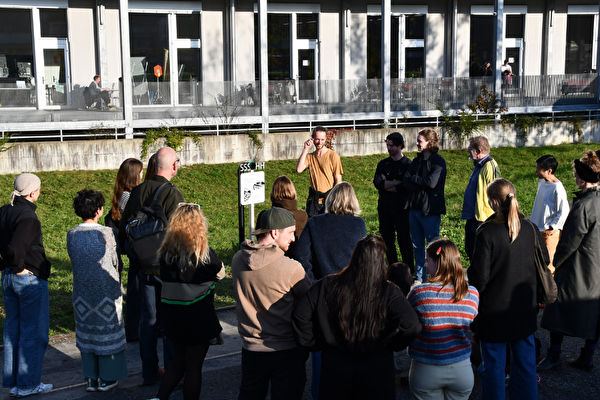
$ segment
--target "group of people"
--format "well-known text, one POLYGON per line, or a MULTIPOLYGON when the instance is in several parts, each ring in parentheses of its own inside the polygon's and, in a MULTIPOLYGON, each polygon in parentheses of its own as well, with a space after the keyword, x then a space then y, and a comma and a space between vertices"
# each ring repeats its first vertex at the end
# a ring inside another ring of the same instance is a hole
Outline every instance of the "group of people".
MULTIPOLYGON (((238 330, 242 340, 242 377, 238 399, 264 399, 270 389, 272 399, 302 399, 306 380, 306 359, 312 354, 312 398, 394 398, 394 353, 407 348, 412 361, 408 378, 413 398, 468 398, 473 388, 470 329, 481 349, 480 378, 485 399, 505 399, 506 367, 511 367, 508 391, 511 398, 537 398, 537 371, 561 367, 560 348, 564 334, 586 339, 580 357, 569 364, 590 371, 599 331, 598 305, 600 276, 596 271, 599 235, 600 149, 574 161, 574 175, 579 191, 571 211, 564 188, 555 175, 558 162, 549 154, 536 160, 539 187, 530 221, 521 213, 513 184, 502 177, 484 136, 470 139, 468 152, 474 166, 464 193, 462 217, 465 221, 465 248, 470 264, 467 281, 456 244, 440 237, 440 216, 446 213, 444 191, 447 169, 439 150, 439 136, 433 128, 421 129, 416 138, 418 153, 414 161, 403 155, 404 137, 395 131, 385 138, 389 157, 378 163, 372 184, 379 190, 378 210, 381 236, 368 234, 352 184, 342 181, 343 170, 339 156, 327 144, 327 129, 318 126, 305 144, 296 169, 298 173, 308 169, 311 176, 306 212, 298 209, 296 189, 287 175, 276 178, 271 193, 272 208, 259 213, 252 240, 243 241, 231 264, 238 330), (537 297, 536 242, 546 260, 554 269, 560 297, 545 307, 542 326, 551 332, 547 356, 536 366, 537 297), (402 262, 398 262, 397 239, 402 262)), ((202 366, 210 344, 219 343, 221 328, 214 306, 215 282, 226 276, 223 264, 208 242, 207 223, 199 204, 185 203, 183 193, 170 182, 179 170, 179 158, 174 150, 165 146, 150 159, 144 182, 142 161, 125 159, 118 172, 110 208, 102 227, 105 199, 99 191, 83 189, 73 199, 74 211, 83 221, 67 233, 67 247, 73 270, 73 298, 77 341, 88 391, 109 391, 127 376, 126 342, 139 340, 143 384, 161 382, 155 399, 166 400, 177 385, 182 383, 184 399, 198 399, 201 390, 202 366), (161 207, 169 221, 164 239, 156 254, 157 270, 144 268, 125 236, 129 217, 153 203, 161 207), (121 253, 129 258, 125 319, 122 312, 121 253), (162 335, 164 369, 158 364, 157 341, 162 335)), ((5 309, 3 386, 19 397, 51 390, 53 385, 41 383, 41 366, 48 339, 48 277, 51 269, 42 244, 41 226, 34 210, 42 182, 32 173, 16 177, 10 203, 0 208, 0 262, 5 309)))

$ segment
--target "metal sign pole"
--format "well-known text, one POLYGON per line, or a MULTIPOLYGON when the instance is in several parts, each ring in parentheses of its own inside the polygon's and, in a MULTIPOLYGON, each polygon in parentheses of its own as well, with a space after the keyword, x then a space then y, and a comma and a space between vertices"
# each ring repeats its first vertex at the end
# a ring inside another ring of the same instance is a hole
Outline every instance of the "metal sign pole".
POLYGON ((254 204, 265 202, 265 182, 264 171, 255 171, 264 169, 264 161, 258 164, 254 161, 239 163, 238 172, 238 193, 239 215, 239 244, 245 240, 245 223, 244 206, 249 204, 249 222, 248 237, 251 237, 251 233, 254 229, 254 204))

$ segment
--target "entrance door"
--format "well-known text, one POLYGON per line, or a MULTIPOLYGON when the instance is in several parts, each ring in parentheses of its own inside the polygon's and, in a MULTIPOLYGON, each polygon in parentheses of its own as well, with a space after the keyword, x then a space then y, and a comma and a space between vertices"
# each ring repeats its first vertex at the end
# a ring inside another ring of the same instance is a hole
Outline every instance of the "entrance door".
POLYGON ((64 38, 55 40, 43 41, 42 46, 43 65, 38 63, 36 77, 36 94, 40 109, 48 109, 67 108, 71 103, 70 80, 70 75, 68 65, 68 51, 67 42, 64 38))
POLYGON ((521 61, 521 54, 522 50, 521 47, 506 47, 505 59, 508 60, 509 64, 512 68, 513 74, 521 76, 522 74, 521 61))
POLYGON ((318 81, 318 57, 316 45, 316 40, 298 40, 297 43, 298 47, 297 52, 296 70, 294 75, 297 77, 296 86, 297 84, 298 102, 316 102, 319 96, 317 83, 318 81))

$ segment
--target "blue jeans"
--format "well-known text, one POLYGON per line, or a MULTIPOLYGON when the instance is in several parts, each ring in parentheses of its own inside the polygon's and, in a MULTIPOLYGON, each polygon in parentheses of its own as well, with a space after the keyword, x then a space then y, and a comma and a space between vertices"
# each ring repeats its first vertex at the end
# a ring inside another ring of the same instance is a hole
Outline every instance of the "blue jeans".
MULTIPOLYGON (((141 306, 141 313, 139 341, 140 354, 142 362, 142 378, 149 379, 156 375, 159 370, 159 360, 157 349, 159 331, 162 322, 160 316, 158 305, 160 305, 162 282, 158 276, 146 274, 142 272, 138 272, 138 278, 140 282, 141 306)), ((163 337, 163 360, 165 369, 174 357, 174 349, 172 343, 165 337, 163 337)))
POLYGON ((536 351, 533 334, 525 339, 507 342, 495 343, 480 341, 480 345, 482 357, 482 362, 479 368, 483 398, 487 400, 492 399, 505 400, 505 381, 506 345, 510 345, 511 357, 510 380, 508 385, 509 399, 537 399, 536 351))
POLYGON ((426 282, 427 276, 427 271, 425 267, 425 241, 429 243, 439 236, 441 217, 440 215, 423 216, 421 212, 417 210, 411 209, 409 213, 409 220, 412 243, 415 255, 416 280, 423 282, 426 282))
POLYGON ((2 273, 2 290, 6 315, 4 326, 3 342, 4 340, 3 388, 17 387, 24 390, 34 388, 41 383, 42 365, 49 337, 49 303, 48 282, 30 274, 18 275, 10 269, 5 269, 2 273))

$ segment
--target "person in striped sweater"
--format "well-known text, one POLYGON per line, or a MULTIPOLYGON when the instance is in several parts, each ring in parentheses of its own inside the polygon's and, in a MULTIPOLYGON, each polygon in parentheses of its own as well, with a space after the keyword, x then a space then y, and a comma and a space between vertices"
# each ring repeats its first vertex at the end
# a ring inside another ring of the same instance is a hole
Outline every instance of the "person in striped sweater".
POLYGON ((413 358, 409 375, 410 390, 414 399, 436 398, 457 399, 468 399, 474 384, 474 378, 470 360, 471 345, 466 333, 478 312, 479 296, 477 289, 468 285, 464 277, 459 250, 453 242, 447 239, 436 239, 429 244, 426 251, 426 269, 432 277, 429 282, 415 286, 408 296, 409 302, 416 312, 423 327, 422 331, 415 341, 409 346, 409 355, 413 358))

